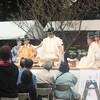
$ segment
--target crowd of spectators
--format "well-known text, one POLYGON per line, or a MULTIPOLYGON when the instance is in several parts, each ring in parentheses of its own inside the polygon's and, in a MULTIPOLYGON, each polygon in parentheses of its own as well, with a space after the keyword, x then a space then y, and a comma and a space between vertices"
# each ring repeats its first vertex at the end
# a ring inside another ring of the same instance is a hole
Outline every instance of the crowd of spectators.
MULTIPOLYGON (((29 93, 30 97, 31 100, 37 100, 38 94, 36 93, 37 83, 44 83, 55 84, 53 83, 60 84, 69 84, 71 88, 73 96, 73 98, 78 99, 80 96, 75 89, 75 87, 74 87, 77 82, 77 78, 71 73, 69 71, 69 66, 67 62, 61 62, 59 69, 59 71, 56 76, 56 79, 53 78, 55 77, 51 74, 50 70, 51 70, 53 65, 52 61, 48 60, 49 61, 45 61, 43 65, 44 69, 36 74, 36 75, 31 72, 30 70, 32 67, 33 63, 32 59, 27 59, 22 57, 20 61, 20 69, 17 68, 19 67, 15 65, 12 61, 12 56, 11 52, 10 47, 5 45, 0 48, 0 100, 18 100, 18 93, 29 93)), ((59 91, 55 90, 55 96, 58 98, 67 99, 71 98, 69 96, 70 90, 63 91, 59 91)))

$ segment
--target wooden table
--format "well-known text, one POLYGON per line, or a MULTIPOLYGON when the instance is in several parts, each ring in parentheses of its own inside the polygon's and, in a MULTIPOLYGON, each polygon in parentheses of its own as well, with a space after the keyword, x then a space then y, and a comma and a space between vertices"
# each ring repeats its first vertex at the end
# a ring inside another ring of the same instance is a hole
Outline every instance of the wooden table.
MULTIPOLYGON (((46 59, 36 59, 34 58, 32 59, 34 63, 38 63, 41 62, 42 63, 48 60, 51 60, 53 62, 59 62, 59 59, 58 58, 54 58, 48 59, 50 58, 46 59)), ((20 60, 21 59, 16 59, 16 62, 19 62, 20 60)))

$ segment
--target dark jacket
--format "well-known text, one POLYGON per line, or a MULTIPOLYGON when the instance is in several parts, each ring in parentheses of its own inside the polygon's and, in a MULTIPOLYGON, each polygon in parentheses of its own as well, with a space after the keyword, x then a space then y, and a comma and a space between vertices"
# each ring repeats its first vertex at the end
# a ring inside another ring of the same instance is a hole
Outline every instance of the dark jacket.
POLYGON ((14 98, 18 97, 18 91, 17 86, 16 82, 17 84, 18 72, 18 68, 15 64, 11 63, 10 64, 6 66, 2 65, 0 65, 0 97, 3 97, 14 98))
POLYGON ((31 100, 36 100, 36 90, 34 85, 32 84, 26 84, 20 83, 18 86, 19 93, 29 93, 30 97, 31 100))

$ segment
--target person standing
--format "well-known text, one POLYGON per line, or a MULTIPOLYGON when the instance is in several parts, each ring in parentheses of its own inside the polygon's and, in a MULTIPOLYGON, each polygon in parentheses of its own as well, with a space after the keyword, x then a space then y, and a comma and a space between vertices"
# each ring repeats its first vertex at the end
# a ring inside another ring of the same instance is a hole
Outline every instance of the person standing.
POLYGON ((18 67, 12 62, 10 60, 12 56, 11 51, 9 46, 2 46, 0 49, 0 100, 18 100, 18 92, 17 85, 18 71, 18 67))
POLYGON ((64 53, 63 48, 62 47, 63 43, 61 39, 60 38, 55 36, 54 33, 54 28, 52 27, 49 29, 48 29, 47 33, 48 31, 48 37, 44 39, 43 40, 39 46, 38 45, 36 49, 35 47, 35 50, 41 47, 42 47, 42 52, 44 55, 43 54, 44 57, 42 58, 59 58, 60 56, 60 50, 63 55, 64 53))
POLYGON ((30 43, 30 40, 28 36, 26 34, 24 37, 24 41, 25 45, 24 45, 19 49, 17 53, 18 55, 18 57, 24 57, 29 58, 33 58, 37 56, 37 52, 34 50, 34 46, 28 43, 30 43))
POLYGON ((22 42, 20 38, 18 38, 17 41, 17 46, 14 46, 11 51, 12 55, 12 61, 15 62, 16 62, 17 57, 18 57, 17 53, 20 48, 21 48, 22 42))

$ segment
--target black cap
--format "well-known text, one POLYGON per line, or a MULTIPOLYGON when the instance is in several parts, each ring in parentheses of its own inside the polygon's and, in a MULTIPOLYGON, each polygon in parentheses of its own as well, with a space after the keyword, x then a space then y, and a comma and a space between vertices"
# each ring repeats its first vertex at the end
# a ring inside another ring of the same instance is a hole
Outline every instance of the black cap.
POLYGON ((93 39, 94 37, 94 32, 88 32, 87 35, 88 40, 89 39, 93 39))
POLYGON ((22 41, 19 37, 17 40, 18 43, 19 41, 22 42, 22 41))
POLYGON ((95 33, 95 37, 100 37, 100 31, 96 31, 95 33))
POLYGON ((47 32, 49 33, 47 34, 54 34, 53 31, 54 33, 54 28, 52 27, 50 27, 47 32))
POLYGON ((24 39, 25 40, 30 40, 27 34, 26 36, 25 34, 24 39))

